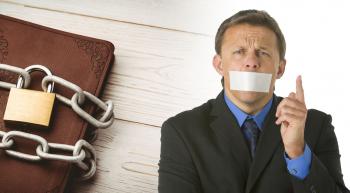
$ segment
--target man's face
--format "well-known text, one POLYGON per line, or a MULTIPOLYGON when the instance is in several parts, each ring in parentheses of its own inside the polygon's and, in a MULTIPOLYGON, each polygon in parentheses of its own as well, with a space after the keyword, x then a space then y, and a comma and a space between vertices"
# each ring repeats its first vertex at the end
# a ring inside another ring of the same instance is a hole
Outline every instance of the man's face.
POLYGON ((231 27, 226 30, 222 41, 221 54, 214 57, 213 64, 220 75, 224 76, 224 88, 226 93, 231 96, 230 98, 239 102, 247 105, 257 103, 257 101, 263 100, 272 96, 274 89, 275 80, 281 77, 283 74, 285 66, 285 59, 280 60, 276 35, 268 28, 260 26, 254 26, 247 24, 240 24, 231 27), (230 84, 229 71, 242 71, 268 73, 273 75, 269 93, 230 90, 230 84))

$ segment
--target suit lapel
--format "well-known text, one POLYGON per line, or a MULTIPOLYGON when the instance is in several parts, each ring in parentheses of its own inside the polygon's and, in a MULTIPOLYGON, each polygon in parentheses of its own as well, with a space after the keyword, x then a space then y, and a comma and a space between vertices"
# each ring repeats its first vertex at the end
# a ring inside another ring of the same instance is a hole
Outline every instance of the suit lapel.
POLYGON ((210 125, 212 129, 217 136, 219 141, 230 148, 234 158, 237 162, 241 171, 241 176, 243 179, 247 179, 250 166, 251 162, 250 154, 242 133, 235 118, 229 110, 224 100, 223 91, 218 96, 214 102, 211 114, 214 118, 210 125))
POLYGON ((274 95, 273 104, 264 124, 263 129, 257 147, 255 157, 252 164, 249 174, 245 193, 249 193, 252 189, 257 180, 271 159, 279 144, 281 140, 280 130, 280 126, 275 124, 276 119, 275 114, 278 105, 280 101, 280 99, 274 95))

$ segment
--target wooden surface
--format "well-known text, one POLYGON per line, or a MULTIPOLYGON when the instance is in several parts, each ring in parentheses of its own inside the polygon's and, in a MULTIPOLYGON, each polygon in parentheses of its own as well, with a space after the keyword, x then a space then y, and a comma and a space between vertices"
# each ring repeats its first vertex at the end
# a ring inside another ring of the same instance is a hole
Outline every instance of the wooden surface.
MULTIPOLYGON (((82 0, 78 1, 70 0, 0 0, 0 13, 61 30, 107 40, 116 46, 115 54, 116 58, 104 91, 103 99, 112 99, 116 105, 114 111, 116 119, 113 125, 105 130, 100 130, 98 138, 94 145, 98 152, 98 169, 95 180, 84 183, 75 183, 69 192, 78 193, 108 193, 121 192, 130 193, 157 192, 157 175, 160 146, 160 126, 165 119, 182 111, 199 105, 216 96, 221 89, 220 78, 213 69, 211 62, 214 51, 214 35, 221 21, 239 9, 257 7, 277 7, 268 11, 277 19, 284 30, 288 44, 287 60, 289 61, 288 72, 275 86, 281 96, 286 96, 294 87, 294 79, 298 73, 304 72, 303 82, 310 108, 325 110, 333 115, 342 157, 344 180, 349 184, 350 167, 344 164, 350 162, 350 156, 346 148, 349 143, 345 137, 348 132, 347 113, 342 111, 344 105, 342 100, 332 101, 332 92, 323 91, 337 88, 337 80, 330 81, 324 78, 331 69, 339 74, 348 72, 320 65, 322 61, 318 61, 306 54, 311 49, 307 46, 300 46, 301 42, 314 41, 315 45, 320 39, 312 39, 313 35, 305 35, 310 23, 320 18, 321 28, 316 33, 322 33, 326 20, 322 19, 327 10, 321 9, 310 15, 310 7, 314 7, 314 3, 301 2, 308 5, 300 8, 300 3, 274 1, 269 3, 260 1, 248 3, 251 1, 199 0, 184 1, 170 0, 82 0), (223 1, 220 10, 216 7, 223 1), (297 15, 293 10, 299 10, 297 15), (307 30, 292 30, 304 28, 307 30), (313 69, 318 69, 316 74, 313 69)), ((340 5, 334 6, 326 5, 336 10, 347 7, 340 5)), ((349 18, 339 16, 329 22, 339 21, 339 26, 343 25, 338 18, 349 18)), ((342 35, 338 35, 341 40, 327 42, 344 42, 342 35)), ((350 96, 348 92, 338 89, 345 96, 350 96)), ((337 55, 331 58, 340 58, 340 64, 343 59, 337 55)), ((334 14, 344 13, 347 11, 338 11, 334 14)))
POLYGON ((158 166, 160 147, 160 126, 165 119, 182 111, 201 104, 216 96, 221 89, 220 78, 212 68, 211 61, 214 51, 214 43, 213 36, 203 33, 204 30, 188 24, 196 21, 180 22, 190 15, 176 15, 188 5, 172 0, 166 4, 161 1, 152 1, 151 6, 142 1, 119 0, 115 1, 99 1, 86 0, 82 1, 0 1, 0 14, 18 18, 42 25, 66 31, 111 41, 116 47, 115 53, 116 58, 102 98, 114 100, 115 106, 114 112, 116 119, 113 125, 109 129, 99 131, 98 139, 94 143, 98 153, 98 169, 95 180, 84 183, 73 184, 71 192, 98 193, 126 192, 135 193, 157 192, 158 166), (150 6, 149 10, 144 8, 150 6))

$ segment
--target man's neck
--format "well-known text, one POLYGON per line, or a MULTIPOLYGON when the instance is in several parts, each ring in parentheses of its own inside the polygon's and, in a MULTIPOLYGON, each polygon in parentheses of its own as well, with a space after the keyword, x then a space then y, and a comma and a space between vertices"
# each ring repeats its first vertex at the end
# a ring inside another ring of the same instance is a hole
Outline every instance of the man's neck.
POLYGON ((251 103, 245 103, 236 98, 230 91, 226 91, 225 89, 225 93, 226 95, 229 99, 232 102, 239 108, 244 112, 250 115, 254 115, 260 112, 263 108, 269 101, 271 98, 273 94, 272 92, 265 96, 257 99, 257 100, 251 103))

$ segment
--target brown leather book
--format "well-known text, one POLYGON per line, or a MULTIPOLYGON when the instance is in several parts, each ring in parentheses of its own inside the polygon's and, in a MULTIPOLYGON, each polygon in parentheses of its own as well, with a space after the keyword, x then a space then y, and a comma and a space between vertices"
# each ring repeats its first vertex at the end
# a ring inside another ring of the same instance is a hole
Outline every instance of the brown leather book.
MULTIPOLYGON (((0 63, 7 64, 23 68, 33 64, 40 64, 49 68, 54 75, 61 77, 78 85, 84 90, 89 92, 96 96, 100 97, 101 92, 105 83, 107 75, 114 58, 114 46, 111 42, 65 32, 31 23, 6 16, 0 14, 0 63)), ((62 161, 42 160, 38 162, 24 161, 7 155, 4 150, 0 149, 0 193, 59 193, 64 192, 68 180, 71 180, 70 173, 73 167, 73 165, 62 161)), ((18 130, 42 136, 49 142, 73 145, 80 139, 84 138, 90 129, 90 125, 76 114, 73 110, 56 99, 52 114, 50 127, 46 129, 32 128, 14 128, 4 125, 3 117, 9 94, 9 90, 0 88, 0 130, 8 132, 14 130, 18 130)), ((35 149, 38 144, 30 140, 19 138, 15 140, 15 150, 35 155, 35 149)), ((41 86, 41 81, 45 74, 38 72, 32 72, 30 85, 28 89, 38 90, 42 91, 41 86)), ((16 83, 18 79, 18 74, 6 71, 0 70, 0 81, 16 83)), ((54 92, 70 98, 74 94, 72 90, 67 89, 55 83, 54 92)), ((98 109, 93 104, 87 100, 83 105, 83 109, 91 115, 98 109)))

